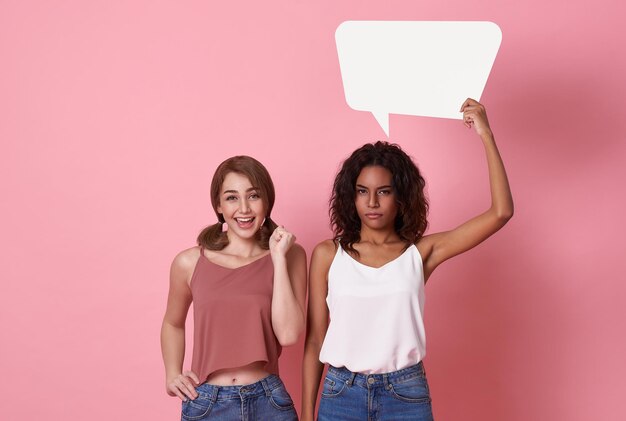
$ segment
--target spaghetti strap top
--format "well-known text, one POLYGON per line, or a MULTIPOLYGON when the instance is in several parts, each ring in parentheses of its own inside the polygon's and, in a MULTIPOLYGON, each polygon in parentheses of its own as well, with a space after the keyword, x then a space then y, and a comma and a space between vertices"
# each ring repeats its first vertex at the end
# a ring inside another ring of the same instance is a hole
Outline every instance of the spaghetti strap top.
POLYGON ((338 367, 346 367, 349 371, 369 374, 393 372, 418 363, 425 355, 426 342, 423 315, 425 297, 422 259, 415 245, 411 245, 402 255, 378 268, 371 267, 358 262, 339 246, 328 272, 328 288, 327 303, 330 314, 330 321, 320 354, 320 361, 338 367))
POLYGON ((258 361, 265 362, 265 370, 271 374, 278 374, 278 358, 282 349, 273 331, 271 320, 271 305, 273 290, 273 278, 274 268, 269 254, 241 267, 231 269, 213 263, 206 257, 202 248, 201 253, 196 265, 190 284, 194 310, 194 339, 192 361, 192 370, 203 382, 216 370, 239 367, 258 361))

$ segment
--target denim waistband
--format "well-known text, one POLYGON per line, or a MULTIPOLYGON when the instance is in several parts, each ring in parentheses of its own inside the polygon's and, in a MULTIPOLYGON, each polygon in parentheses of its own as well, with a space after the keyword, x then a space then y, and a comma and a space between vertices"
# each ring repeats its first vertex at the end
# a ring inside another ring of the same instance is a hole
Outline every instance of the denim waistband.
POLYGON ((226 386, 218 386, 205 383, 197 387, 196 390, 200 395, 213 401, 220 400, 239 399, 250 398, 262 395, 271 395, 271 391, 282 385, 282 380, 277 376, 272 374, 254 383, 246 385, 226 386))
POLYGON ((407 367, 397 371, 387 373, 371 374, 355 373, 344 367, 339 367, 329 366, 327 373, 351 385, 355 384, 363 387, 384 386, 388 386, 389 384, 400 383, 415 377, 426 376, 422 361, 412 366, 407 367))

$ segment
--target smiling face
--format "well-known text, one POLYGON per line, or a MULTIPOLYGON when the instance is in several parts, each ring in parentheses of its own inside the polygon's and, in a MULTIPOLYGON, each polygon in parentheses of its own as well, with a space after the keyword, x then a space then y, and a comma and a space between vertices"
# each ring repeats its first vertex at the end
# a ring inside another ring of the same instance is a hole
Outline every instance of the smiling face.
POLYGON ((355 187, 356 193, 355 200, 355 204, 362 226, 376 230, 393 230, 396 216, 398 211, 395 192, 392 183, 392 175, 390 171, 381 166, 366 166, 361 171, 357 178, 355 187))
POLYGON ((258 186, 253 186, 248 177, 242 174, 234 172, 230 172, 225 177, 220 190, 219 203, 217 207, 217 212, 221 214, 228 226, 228 235, 231 240, 233 235, 244 239, 254 239, 257 232, 261 227, 266 215, 266 207, 262 199, 260 190, 258 186))

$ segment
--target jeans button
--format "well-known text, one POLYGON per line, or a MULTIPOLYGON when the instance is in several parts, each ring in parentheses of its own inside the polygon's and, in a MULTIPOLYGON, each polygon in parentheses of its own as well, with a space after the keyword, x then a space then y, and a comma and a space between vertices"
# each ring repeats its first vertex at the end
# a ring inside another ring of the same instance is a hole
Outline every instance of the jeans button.
POLYGON ((375 383, 375 379, 371 377, 369 378, 368 378, 367 382, 369 383, 367 384, 373 385, 371 384, 375 383))

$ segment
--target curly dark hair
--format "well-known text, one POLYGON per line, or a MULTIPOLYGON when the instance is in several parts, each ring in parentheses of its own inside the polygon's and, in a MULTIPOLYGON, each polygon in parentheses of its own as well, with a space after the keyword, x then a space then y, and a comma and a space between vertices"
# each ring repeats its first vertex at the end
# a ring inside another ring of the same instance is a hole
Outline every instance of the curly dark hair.
POLYGON ((362 169, 368 166, 382 166, 392 173, 392 183, 398 207, 398 213, 395 220, 395 229, 400 238, 407 243, 405 249, 416 242, 423 236, 428 224, 427 215, 429 205, 424 193, 425 181, 412 159, 398 145, 378 140, 375 144, 368 143, 356 150, 343 163, 341 168, 335 178, 331 197, 329 203, 330 222, 334 235, 334 240, 340 244, 346 251, 358 255, 353 245, 360 241, 361 220, 358 215, 355 204, 356 192, 356 181, 362 169))

